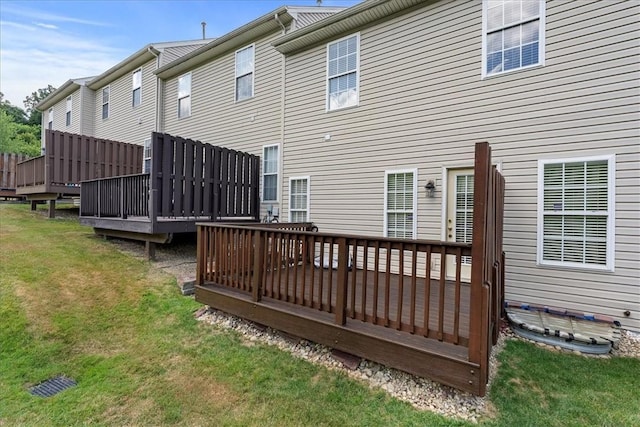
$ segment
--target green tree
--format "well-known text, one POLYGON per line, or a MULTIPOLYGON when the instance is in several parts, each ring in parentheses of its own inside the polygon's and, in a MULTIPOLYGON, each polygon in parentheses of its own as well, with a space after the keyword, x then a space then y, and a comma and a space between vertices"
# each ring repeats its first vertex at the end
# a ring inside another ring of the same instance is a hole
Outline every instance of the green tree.
POLYGON ((8 115, 13 118, 13 122, 27 124, 27 116, 24 110, 16 106, 12 105, 9 101, 4 99, 4 94, 0 91, 0 110, 4 111, 8 115))
POLYGON ((40 126, 29 125, 22 123, 16 123, 14 119, 4 110, 0 108, 0 153, 11 153, 26 154, 32 157, 40 155, 40 126))
POLYGON ((24 101, 25 110, 28 117, 28 124, 35 125, 41 125, 41 121, 42 113, 36 109, 36 105, 40 102, 50 94, 57 89, 51 85, 49 85, 45 88, 41 88, 36 91, 32 92, 32 94, 26 97, 24 101))

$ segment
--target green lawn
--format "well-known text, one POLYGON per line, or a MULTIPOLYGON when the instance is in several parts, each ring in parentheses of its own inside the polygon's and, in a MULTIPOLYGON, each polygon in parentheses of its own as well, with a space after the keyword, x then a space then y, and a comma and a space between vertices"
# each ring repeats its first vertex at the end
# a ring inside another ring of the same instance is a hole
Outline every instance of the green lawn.
MULTIPOLYGON (((30 212, 27 205, 0 204, 0 426, 147 425, 283 426, 369 426, 468 425, 427 412, 420 411, 343 375, 295 358, 275 348, 261 345, 246 346, 235 333, 218 329, 195 320, 193 314, 201 305, 179 294, 174 278, 152 269, 148 263, 119 253, 110 243, 94 237, 91 230, 70 219, 46 220, 41 213, 30 212), (48 399, 29 395, 28 387, 61 373, 76 380, 78 385, 48 399)), ((490 397, 495 413, 482 424, 511 426, 534 425, 640 425, 640 359, 620 358, 606 360, 551 353, 521 342, 509 342, 500 358, 502 365, 490 397)))

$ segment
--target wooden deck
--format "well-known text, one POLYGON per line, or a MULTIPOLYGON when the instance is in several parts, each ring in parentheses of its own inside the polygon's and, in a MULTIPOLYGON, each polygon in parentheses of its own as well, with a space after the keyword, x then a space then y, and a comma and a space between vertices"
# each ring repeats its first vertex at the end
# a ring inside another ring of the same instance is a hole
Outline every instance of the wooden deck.
POLYGON ((248 226, 214 223, 198 223, 196 300, 212 307, 316 342, 480 395, 485 395, 489 373, 489 359, 492 345, 496 343, 504 296, 504 255, 502 251, 502 232, 504 180, 492 165, 488 143, 476 144, 474 211, 474 232, 472 244, 313 232, 310 224, 277 224, 267 228, 261 224, 248 226), (470 277, 463 277, 462 262, 472 259, 470 277))
POLYGON ((195 232, 197 221, 244 221, 257 222, 259 217, 259 157, 249 154, 165 134, 153 133, 151 145, 151 172, 146 173, 83 181, 81 193, 80 223, 94 228, 105 234, 124 236, 141 240, 154 240, 154 235, 195 232))

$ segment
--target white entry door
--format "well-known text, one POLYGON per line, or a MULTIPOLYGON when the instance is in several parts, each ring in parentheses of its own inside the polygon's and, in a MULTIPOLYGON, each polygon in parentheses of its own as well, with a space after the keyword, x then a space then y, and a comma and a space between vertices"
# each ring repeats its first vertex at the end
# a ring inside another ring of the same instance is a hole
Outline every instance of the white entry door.
MULTIPOLYGON (((473 204, 474 180, 473 169, 450 169, 448 173, 446 233, 446 240, 455 242, 472 243, 473 227, 473 204)), ((461 261, 461 281, 470 282, 471 270, 471 257, 467 256, 463 256, 461 261)), ((447 256, 446 265, 446 274, 448 278, 455 279, 456 269, 456 261, 455 256, 447 256)))

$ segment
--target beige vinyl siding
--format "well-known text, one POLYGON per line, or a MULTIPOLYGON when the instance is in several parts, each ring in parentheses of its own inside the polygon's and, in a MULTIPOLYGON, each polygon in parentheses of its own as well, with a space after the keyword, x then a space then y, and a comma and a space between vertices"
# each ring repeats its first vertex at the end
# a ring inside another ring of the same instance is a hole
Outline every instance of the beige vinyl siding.
MULTIPOLYGON (((179 76, 169 79, 164 83, 163 132, 247 152, 261 156, 264 145, 281 143, 282 79, 282 56, 270 46, 271 40, 278 34, 255 41, 254 96, 248 99, 235 102, 235 48, 220 57, 191 71, 191 116, 179 119, 177 109, 177 84, 179 76)), ((281 194, 281 187, 277 193, 281 194)))
POLYGON ((204 43, 199 44, 194 44, 190 45, 178 46, 163 48, 162 53, 160 56, 160 67, 161 67, 181 57, 204 45, 204 43))
POLYGON ((81 108, 78 114, 80 122, 80 134, 93 136, 95 132, 95 118, 94 114, 95 106, 95 99, 96 95, 94 91, 85 86, 81 86, 79 90, 81 98, 81 108))
POLYGON ((310 175, 311 218, 321 230, 382 235, 384 214, 384 170, 418 168, 418 238, 440 239, 442 234, 443 167, 472 167, 474 142, 487 141, 492 145, 494 161, 500 164, 506 179, 505 232, 507 298, 612 315, 630 329, 640 330, 640 256, 637 245, 640 240, 640 182, 639 105, 640 85, 638 35, 640 6, 637 2, 617 1, 546 2, 545 66, 481 79, 482 6, 480 1, 445 0, 433 3, 368 28, 361 28, 359 107, 325 113, 326 91, 326 44, 286 57, 286 92, 282 217, 288 216, 288 177, 310 175), (537 266, 537 171, 539 159, 557 159, 614 154, 616 162, 615 203, 615 272, 602 272, 537 266), (427 198, 423 186, 431 179, 436 180, 436 198, 427 198), (623 316, 624 310, 632 310, 630 319, 623 316))
POLYGON ((148 139, 155 128, 156 113, 156 77, 153 73, 158 61, 154 58, 141 66, 142 74, 141 104, 134 108, 132 104, 132 76, 133 70, 108 83, 110 87, 110 113, 108 119, 102 120, 102 87, 96 91, 94 107, 95 129, 96 137, 143 145, 144 139, 148 139))

